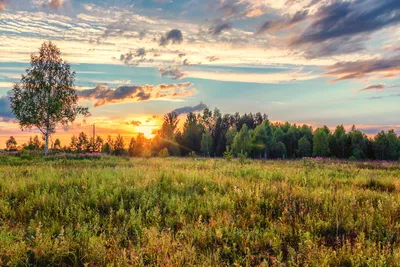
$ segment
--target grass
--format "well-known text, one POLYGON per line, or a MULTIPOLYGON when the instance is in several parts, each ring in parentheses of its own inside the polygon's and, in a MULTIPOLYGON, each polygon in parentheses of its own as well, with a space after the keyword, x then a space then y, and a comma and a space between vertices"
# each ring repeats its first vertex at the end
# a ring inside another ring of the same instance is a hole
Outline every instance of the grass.
POLYGON ((242 166, 237 160, 160 158, 144 159, 105 158, 95 159, 54 159, 9 157, 0 159, 0 266, 7 266, 211 266, 283 266, 400 266, 400 164, 368 163, 368 167, 356 162, 319 161, 313 164, 300 161, 250 161, 242 166))

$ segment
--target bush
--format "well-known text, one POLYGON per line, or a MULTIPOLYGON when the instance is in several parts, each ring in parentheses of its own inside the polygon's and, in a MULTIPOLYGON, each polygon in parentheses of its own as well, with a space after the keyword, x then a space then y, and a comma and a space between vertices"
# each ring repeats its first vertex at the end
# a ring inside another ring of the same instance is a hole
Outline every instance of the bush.
POLYGON ((230 161, 233 159, 233 150, 228 147, 226 151, 224 152, 223 157, 223 158, 229 162, 230 161))
POLYGON ((158 154, 159 157, 161 158, 165 158, 169 157, 169 153, 167 148, 165 148, 161 150, 158 154))
POLYGON ((197 157, 197 155, 195 151, 191 151, 188 155, 189 157, 193 158, 193 159, 197 157))

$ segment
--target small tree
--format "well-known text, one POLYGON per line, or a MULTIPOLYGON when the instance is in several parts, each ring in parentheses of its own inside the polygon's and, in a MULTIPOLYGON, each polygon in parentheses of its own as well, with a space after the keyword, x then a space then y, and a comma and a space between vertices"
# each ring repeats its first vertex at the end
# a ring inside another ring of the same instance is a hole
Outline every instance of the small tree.
POLYGON ((71 138, 70 146, 70 150, 73 152, 77 151, 78 149, 78 139, 74 134, 71 138))
POLYGON ((53 148, 56 152, 57 151, 61 150, 61 141, 58 139, 56 139, 54 143, 53 148))
POLYGON ((17 145, 18 145, 16 140, 12 135, 6 142, 6 151, 12 152, 13 151, 17 151, 17 145))
POLYGON ((82 132, 81 132, 78 137, 78 152, 85 152, 89 151, 90 147, 90 144, 89 139, 86 133, 82 132))
POLYGON ((128 149, 128 153, 130 157, 134 157, 135 155, 136 141, 134 137, 132 137, 130 141, 129 147, 128 149))
POLYGON ((107 139, 107 142, 103 145, 102 150, 103 153, 110 154, 113 152, 114 148, 114 142, 111 136, 109 135, 107 139))
POLYGON ((120 135, 118 135, 115 140, 114 145, 114 154, 118 156, 120 156, 124 154, 125 150, 125 143, 123 137, 120 135))
POLYGON ((45 137, 45 154, 48 155, 49 140, 49 136, 56 132, 56 125, 60 124, 64 125, 74 121, 77 115, 89 115, 88 109, 77 105, 78 97, 74 88, 75 73, 71 70, 70 65, 61 59, 61 52, 55 45, 50 42, 45 42, 41 47, 38 55, 31 54, 31 66, 22 77, 20 84, 15 84, 10 99, 12 111, 18 120, 22 130, 34 127, 38 128, 45 137))
POLYGON ((167 148, 165 148, 161 150, 158 155, 160 158, 165 158, 169 157, 169 153, 167 148))

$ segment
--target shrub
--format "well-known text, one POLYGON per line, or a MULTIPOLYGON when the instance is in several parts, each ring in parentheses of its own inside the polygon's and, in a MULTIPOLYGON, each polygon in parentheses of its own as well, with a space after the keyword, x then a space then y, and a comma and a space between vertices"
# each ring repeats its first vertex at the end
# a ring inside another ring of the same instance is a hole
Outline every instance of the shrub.
POLYGON ((188 155, 189 157, 193 158, 193 159, 197 157, 197 155, 195 151, 191 151, 188 155))
POLYGON ((158 154, 159 157, 161 158, 165 158, 169 157, 169 153, 167 148, 165 148, 161 150, 158 154))

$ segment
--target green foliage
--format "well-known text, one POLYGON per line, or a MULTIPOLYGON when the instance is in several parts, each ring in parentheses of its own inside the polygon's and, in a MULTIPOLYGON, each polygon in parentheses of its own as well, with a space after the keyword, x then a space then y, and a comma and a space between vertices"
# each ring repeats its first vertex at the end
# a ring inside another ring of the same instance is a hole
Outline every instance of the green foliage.
POLYGON ((168 149, 165 148, 161 150, 158 155, 160 158, 165 158, 169 157, 169 154, 168 149))
POLYGON ((251 133, 246 124, 244 124, 241 129, 238 133, 234 138, 232 146, 232 148, 236 155, 242 154, 246 154, 248 155, 251 151, 252 145, 251 140, 252 142, 251 133))
POLYGON ((242 152, 238 154, 238 160, 241 166, 242 164, 242 166, 249 163, 248 159, 248 155, 246 153, 242 153, 242 152))
POLYGON ((224 153, 223 158, 229 162, 233 159, 234 156, 233 151, 231 148, 227 147, 226 151, 224 153))
POLYGON ((205 131, 202 136, 201 143, 201 152, 203 156, 210 157, 212 154, 213 142, 211 134, 207 131, 205 131))
POLYGON ((56 132, 56 125, 60 124, 64 125, 75 120, 77 115, 89 115, 88 109, 77 105, 78 97, 74 88, 75 73, 71 70, 70 65, 61 59, 61 52, 55 45, 50 42, 44 42, 41 47, 38 55, 33 54, 31 57, 31 65, 27 70, 25 75, 22 75, 21 82, 14 85, 10 99, 12 112, 14 113, 22 129, 30 129, 34 127, 38 128, 45 137, 46 141, 46 146, 45 153, 48 154, 48 146, 49 136, 56 132))
POLYGON ((29 158, 0 156, 0 266, 270 266, 397 266, 400 261, 400 241, 398 237, 399 191, 399 164, 369 162, 368 169, 357 163, 305 159, 301 161, 248 161, 244 166, 216 159, 196 160, 177 158, 169 159, 153 158, 149 159, 108 157, 96 159, 84 158, 77 160, 38 156, 29 158), (308 174, 299 170, 308 168, 308 174))
POLYGON ((328 157, 330 154, 329 142, 330 140, 330 133, 328 128, 328 131, 326 127, 322 128, 318 128, 315 132, 314 135, 314 140, 313 155, 317 157, 328 157))
POLYGON ((311 144, 308 139, 304 136, 298 142, 298 148, 297 153, 299 157, 310 157, 312 154, 312 148, 311 144))

